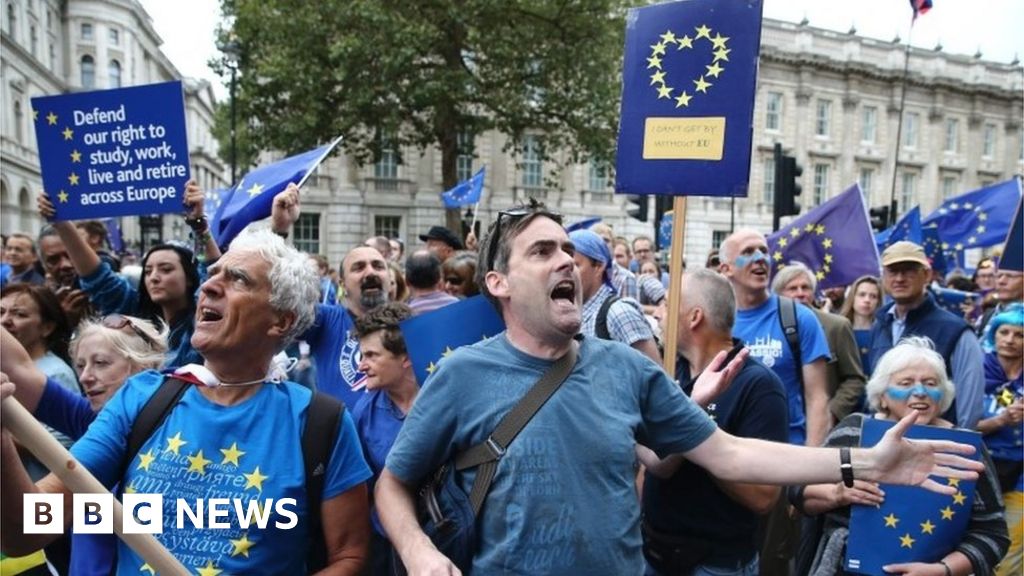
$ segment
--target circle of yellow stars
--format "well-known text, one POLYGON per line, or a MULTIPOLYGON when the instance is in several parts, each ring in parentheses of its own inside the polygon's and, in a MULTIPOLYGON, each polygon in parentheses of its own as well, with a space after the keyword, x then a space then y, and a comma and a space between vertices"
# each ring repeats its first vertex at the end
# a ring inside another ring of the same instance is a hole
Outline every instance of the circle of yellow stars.
MULTIPOLYGON (((953 478, 948 478, 948 484, 957 488, 957 492, 952 495, 952 505, 948 504, 939 511, 940 516, 939 523, 946 521, 952 522, 959 508, 965 508, 967 497, 959 487, 960 480, 953 478)), ((926 519, 918 524, 919 530, 904 531, 903 535, 899 537, 901 548, 913 549, 914 545, 927 535, 933 535, 937 525, 930 520, 926 519), (917 538, 911 532, 916 532, 917 538)), ((887 516, 883 517, 884 527, 895 529, 899 535, 900 530, 899 526, 900 518, 891 512, 887 516)))
POLYGON ((954 250, 959 251, 975 246, 978 241, 978 235, 986 233, 987 228, 986 223, 988 219, 988 214, 982 210, 982 206, 974 204, 968 201, 962 203, 952 202, 946 207, 941 207, 938 211, 942 216, 954 212, 972 211, 976 214, 974 218, 976 225, 973 230, 973 234, 967 237, 966 243, 962 242, 957 242, 951 245, 947 242, 943 242, 941 246, 944 251, 954 250))
POLYGON ((795 225, 788 229, 784 229, 777 239, 771 257, 777 269, 780 270, 785 267, 784 256, 785 249, 791 244, 795 244, 802 237, 815 237, 811 241, 820 243, 824 252, 820 267, 814 267, 811 262, 805 263, 813 272, 818 282, 822 281, 831 271, 834 262, 834 258, 831 252, 834 244, 832 239, 826 235, 827 229, 825 225, 820 223, 809 222, 802 226, 795 225))
POLYGON ((675 108, 688 107, 691 100, 698 93, 708 94, 708 88, 713 86, 711 79, 717 80, 725 69, 721 64, 729 61, 728 56, 731 50, 727 46, 728 38, 716 32, 712 38, 712 29, 703 24, 694 28, 693 38, 688 33, 678 38, 672 30, 668 30, 659 36, 660 41, 650 46, 651 54, 647 59, 647 70, 655 70, 650 77, 650 84, 658 94, 657 99, 675 100, 675 108), (662 64, 670 47, 675 46, 675 52, 694 49, 694 43, 703 39, 711 44, 713 58, 710 65, 705 65, 706 72, 702 74, 696 79, 691 80, 693 93, 688 92, 689 84, 681 86, 669 86, 662 64))

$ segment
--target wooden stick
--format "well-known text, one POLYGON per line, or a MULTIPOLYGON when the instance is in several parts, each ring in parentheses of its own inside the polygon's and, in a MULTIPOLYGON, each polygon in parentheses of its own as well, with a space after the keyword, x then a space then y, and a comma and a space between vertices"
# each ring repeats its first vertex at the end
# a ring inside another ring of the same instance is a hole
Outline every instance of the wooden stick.
POLYGON ((675 379, 677 353, 678 312, 680 303, 682 266, 684 247, 684 235, 686 216, 686 196, 676 196, 673 201, 672 234, 669 264, 670 278, 668 301, 667 321, 665 331, 662 336, 664 347, 663 367, 671 378, 675 379))
MULTIPOLYGON (((79 464, 69 452, 13 397, 7 397, 0 404, 0 415, 6 428, 41 462, 59 478, 67 489, 75 493, 103 494, 109 492, 89 471, 79 464)), ((123 510, 120 502, 114 498, 113 527, 117 535, 159 574, 170 576, 186 576, 190 573, 150 534, 123 534, 123 510)))

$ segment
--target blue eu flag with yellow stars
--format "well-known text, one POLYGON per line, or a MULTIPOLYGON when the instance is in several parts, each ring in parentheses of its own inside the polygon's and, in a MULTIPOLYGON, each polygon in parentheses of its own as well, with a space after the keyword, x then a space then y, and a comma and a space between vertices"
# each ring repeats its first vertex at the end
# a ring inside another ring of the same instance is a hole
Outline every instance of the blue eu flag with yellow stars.
POLYGON ((876 243, 880 252, 884 251, 888 246, 898 241, 909 241, 920 245, 922 242, 920 207, 916 206, 901 217, 899 221, 893 226, 876 234, 875 237, 876 243))
POLYGON ((924 226, 935 225, 938 229, 938 234, 943 243, 943 249, 961 251, 967 248, 985 247, 1000 244, 1004 241, 1010 229, 1014 215, 1013 208, 1021 201, 1021 188, 1020 179, 1016 177, 1009 180, 989 186, 948 199, 934 212, 926 217, 922 222, 924 226))
POLYGON ((932 269, 944 275, 949 271, 958 267, 963 268, 965 257, 963 250, 958 251, 949 247, 948 243, 944 243, 939 236, 938 227, 934 225, 922 226, 921 231, 922 240, 921 244, 932 264, 932 269))
POLYGON ((328 144, 319 147, 258 168, 245 175, 227 196, 222 196, 222 202, 211 222, 211 230, 220 246, 224 248, 249 224, 270 216, 274 196, 285 189, 289 183, 303 184, 308 176, 327 156, 340 141, 340 136, 328 144))
MULTIPOLYGON (((886 497, 881 507, 855 505, 851 507, 850 527, 844 568, 849 572, 874 575, 883 574, 882 566, 895 563, 914 562, 935 563, 952 550, 961 540, 970 518, 975 489, 975 481, 940 478, 932 478, 940 483, 955 486, 958 492, 950 496, 940 494, 915 486, 880 485, 886 497)), ((975 446, 973 458, 981 458, 981 434, 964 430, 915 425, 910 428, 905 437, 914 439, 949 440, 975 446)), ((895 422, 865 418, 861 441, 861 447, 873 447, 895 422)))
POLYGON ((964 316, 964 311, 961 307, 966 304, 973 307, 979 301, 982 295, 975 292, 968 292, 945 287, 929 287, 937 306, 941 307, 949 311, 958 316, 964 316))
POLYGON ((461 346, 478 342, 502 332, 505 328, 504 323, 491 303, 482 295, 477 295, 458 302, 408 319, 402 322, 400 326, 417 381, 422 386, 436 369, 439 363, 456 349, 461 346))
POLYGON ((767 238, 773 269, 779 269, 791 261, 799 261, 814 271, 820 289, 850 285, 859 277, 865 275, 878 276, 880 269, 879 258, 862 193, 856 184, 846 191, 791 222, 767 238))
POLYGON ((761 27, 762 0, 688 0, 630 9, 627 16, 620 126, 617 150, 616 183, 617 193, 741 197, 747 195, 752 136, 753 111, 761 27))
POLYGON ((671 246, 674 218, 673 211, 669 210, 664 213, 660 222, 658 225, 658 245, 659 249, 666 249, 671 246))
POLYGON ((480 202, 485 176, 485 168, 482 168, 468 180, 461 182, 451 189, 442 193, 441 195, 444 206, 449 209, 454 209, 480 202))

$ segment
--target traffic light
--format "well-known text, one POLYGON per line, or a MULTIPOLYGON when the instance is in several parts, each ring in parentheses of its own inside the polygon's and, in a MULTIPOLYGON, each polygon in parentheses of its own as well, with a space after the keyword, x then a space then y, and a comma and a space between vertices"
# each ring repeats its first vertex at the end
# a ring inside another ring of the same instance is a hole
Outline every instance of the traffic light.
POLYGON ((649 197, 648 195, 629 195, 627 198, 628 202, 635 205, 627 208, 627 212, 629 216, 642 222, 647 222, 648 217, 649 197))
POLYGON ((803 190, 798 180, 803 172, 802 166, 796 162, 795 157, 784 155, 781 143, 776 143, 774 147, 775 181, 774 207, 773 214, 773 229, 779 230, 781 217, 800 214, 801 207, 797 200, 803 190))
POLYGON ((873 207, 869 209, 871 225, 872 229, 879 233, 889 227, 890 215, 890 206, 882 206, 880 207, 873 207))

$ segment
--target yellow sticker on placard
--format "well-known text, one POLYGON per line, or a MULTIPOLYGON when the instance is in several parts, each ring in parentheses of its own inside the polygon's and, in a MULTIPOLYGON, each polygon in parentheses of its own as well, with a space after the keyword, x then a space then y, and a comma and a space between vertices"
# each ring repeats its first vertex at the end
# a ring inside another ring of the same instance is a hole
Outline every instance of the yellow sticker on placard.
POLYGON ((697 160, 721 160, 723 156, 725 132, 725 117, 650 117, 645 120, 643 155, 644 160, 655 160, 659 159, 678 160, 692 159, 697 160))

